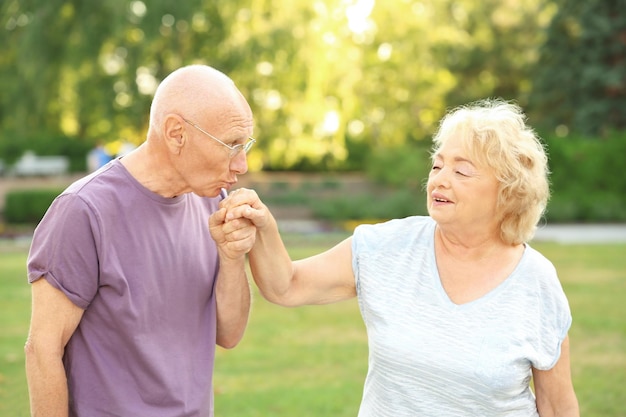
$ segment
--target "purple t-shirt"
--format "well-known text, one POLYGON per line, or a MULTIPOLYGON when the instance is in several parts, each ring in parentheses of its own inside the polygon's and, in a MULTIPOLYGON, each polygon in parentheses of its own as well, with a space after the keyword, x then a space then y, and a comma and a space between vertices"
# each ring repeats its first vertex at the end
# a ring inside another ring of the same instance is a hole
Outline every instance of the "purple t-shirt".
POLYGON ((43 277, 85 311, 78 328, 67 345, 64 357, 70 395, 70 416, 107 417, 213 416, 213 398, 212 379, 216 340, 216 307, 214 283, 218 268, 217 250, 208 228, 208 218, 223 197, 203 198, 191 193, 172 198, 163 198, 140 185, 117 159, 98 171, 74 183, 55 200, 35 231, 27 265, 29 283, 43 277))

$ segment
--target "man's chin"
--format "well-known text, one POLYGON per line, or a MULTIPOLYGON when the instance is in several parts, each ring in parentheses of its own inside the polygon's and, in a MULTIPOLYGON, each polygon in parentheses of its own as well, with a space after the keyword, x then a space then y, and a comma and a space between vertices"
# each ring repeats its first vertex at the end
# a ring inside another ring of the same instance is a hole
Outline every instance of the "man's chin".
POLYGON ((227 193, 227 191, 222 191, 225 189, 220 188, 218 189, 208 190, 194 191, 193 193, 198 196, 201 197, 208 198, 212 198, 220 196, 223 192, 227 193))

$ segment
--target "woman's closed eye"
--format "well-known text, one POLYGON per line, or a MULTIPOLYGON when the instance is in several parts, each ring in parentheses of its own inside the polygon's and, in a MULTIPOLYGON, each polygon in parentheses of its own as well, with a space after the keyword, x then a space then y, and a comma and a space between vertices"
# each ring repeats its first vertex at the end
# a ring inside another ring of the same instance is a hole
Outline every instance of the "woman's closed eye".
MULTIPOLYGON (((469 177, 470 175, 468 170, 456 169, 455 168, 454 173, 465 177, 469 177)), ((431 169, 433 171, 440 170, 444 167, 438 165, 434 165, 431 169)))

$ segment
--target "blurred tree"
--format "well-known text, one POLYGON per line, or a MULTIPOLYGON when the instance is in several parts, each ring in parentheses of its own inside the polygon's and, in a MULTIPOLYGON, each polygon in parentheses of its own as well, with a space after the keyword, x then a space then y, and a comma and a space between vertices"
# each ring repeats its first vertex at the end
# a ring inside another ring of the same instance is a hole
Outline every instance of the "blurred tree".
POLYGON ((377 177, 382 177, 369 166, 376 161, 385 165, 379 170, 388 171, 387 175, 395 178, 389 182, 397 185, 400 177, 404 188, 418 190, 428 170, 428 163, 422 161, 430 144, 430 138, 447 108, 489 96, 497 96, 516 100, 524 106, 528 92, 530 70, 537 58, 536 49, 542 38, 542 29, 549 23, 552 12, 542 0, 525 2, 493 0, 478 2, 470 0, 460 0, 453 2, 420 2, 408 1, 377 3, 371 15, 377 30, 371 46, 365 49, 363 62, 363 81, 356 93, 362 110, 368 151, 376 154, 371 157, 365 151, 362 165, 377 177))
POLYGON ((232 28, 233 38, 227 42, 230 54, 239 54, 238 65, 232 69, 235 78, 244 84, 257 109, 257 123, 264 141, 258 148, 265 151, 262 163, 266 169, 306 168, 312 165, 317 169, 363 168, 369 154, 379 147, 398 146, 407 142, 419 142, 429 138, 447 107, 487 96, 498 95, 525 103, 529 88, 529 72, 537 58, 536 51, 552 12, 545 0, 476 2, 472 0, 429 2, 401 0, 383 2, 370 0, 336 1, 292 1, 279 4, 265 0, 250 1, 250 7, 240 10, 232 28))
POLYGON ((533 90, 533 106, 540 115, 544 126, 559 126, 559 133, 565 134, 569 131, 578 134, 605 135, 614 130, 626 130, 626 28, 626 0, 557 0, 558 10, 548 30, 548 38, 541 50, 541 58, 536 68, 535 83, 533 90))
POLYGON ((133 141, 140 140, 146 126, 149 104, 156 85, 161 77, 184 61, 179 56, 185 52, 181 45, 192 46, 185 37, 189 27, 187 23, 198 5, 193 2, 152 1, 149 8, 142 1, 114 0, 91 2, 76 0, 8 0, 2 4, 2 42, 9 46, 7 55, 0 63, 3 83, 0 113, 4 133, 10 132, 16 140, 33 140, 34 136, 64 135, 93 143, 100 139, 113 140, 121 137, 133 141), (174 10, 182 18, 177 21, 174 14, 174 10))
POLYGON ((251 169, 362 169, 371 153, 383 148, 427 142, 447 107, 494 94, 524 103, 529 84, 528 73, 536 59, 535 51, 550 16, 550 0, 484 0, 444 0, 433 2, 414 0, 231 0, 227 1, 117 0, 90 2, 82 0, 6 0, 0 4, 0 42, 7 46, 0 59, 0 135, 12 138, 11 144, 0 144, 0 151, 35 140, 38 136, 67 137, 90 143, 123 139, 137 143, 144 138, 150 100, 157 83, 169 72, 182 64, 207 63, 229 74, 249 99, 255 113, 260 145, 250 154, 251 169))
POLYGON ((446 101, 451 107, 479 99, 489 95, 516 101, 524 107, 528 104, 528 97, 531 85, 530 78, 538 58, 538 48, 545 40, 545 31, 555 12, 553 1, 539 0, 524 1, 512 0, 461 0, 447 3, 444 8, 444 20, 453 24, 443 25, 435 44, 437 61, 449 70, 457 82, 457 87, 448 94, 446 101))

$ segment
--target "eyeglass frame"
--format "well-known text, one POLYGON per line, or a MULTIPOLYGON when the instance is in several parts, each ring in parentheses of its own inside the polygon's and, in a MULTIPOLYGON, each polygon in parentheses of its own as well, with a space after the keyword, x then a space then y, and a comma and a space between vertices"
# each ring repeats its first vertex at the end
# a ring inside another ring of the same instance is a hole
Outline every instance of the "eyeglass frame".
POLYGON ((199 126, 195 123, 183 117, 182 116, 183 121, 189 124, 212 139, 226 147, 230 150, 229 155, 231 159, 237 155, 243 150, 246 155, 250 150, 256 141, 253 137, 248 137, 247 143, 233 145, 229 145, 224 142, 206 131, 199 126))

